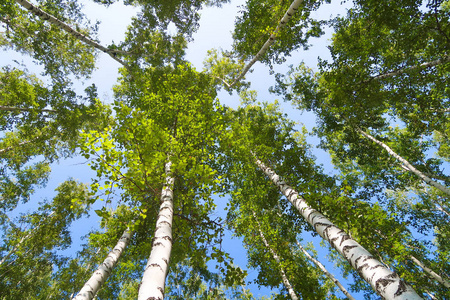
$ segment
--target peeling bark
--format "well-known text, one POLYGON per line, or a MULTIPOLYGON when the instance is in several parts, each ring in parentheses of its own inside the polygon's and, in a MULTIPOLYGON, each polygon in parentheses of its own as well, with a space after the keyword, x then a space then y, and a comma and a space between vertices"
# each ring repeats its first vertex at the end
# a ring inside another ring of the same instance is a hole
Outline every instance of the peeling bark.
POLYGON ((305 255, 308 259, 312 261, 318 268, 322 270, 323 273, 343 292, 347 298, 351 300, 355 300, 355 299, 345 288, 339 281, 339 280, 334 277, 325 267, 325 266, 309 254, 302 246, 297 240, 296 242, 297 244, 300 249, 305 255))
POLYGON ((246 65, 244 69, 241 73, 231 84, 227 85, 229 88, 233 87, 236 83, 240 81, 250 69, 258 60, 262 58, 269 48, 275 41, 280 31, 298 10, 298 8, 303 1, 304 0, 294 0, 279 23, 276 28, 270 36, 263 46, 251 61, 246 65))
POLYGON ((255 162, 260 168, 280 190, 305 219, 316 231, 319 235, 330 243, 350 264, 360 275, 364 280, 368 282, 377 293, 385 299, 404 299, 413 300, 422 298, 395 273, 373 257, 369 252, 360 245, 346 233, 331 222, 323 215, 308 205, 305 200, 299 196, 298 192, 284 182, 276 173, 255 157, 255 162))
POLYGON ((438 189, 449 196, 450 196, 450 189, 433 180, 427 176, 417 169, 412 165, 405 159, 393 151, 390 147, 385 144, 359 128, 356 128, 357 132, 358 132, 368 139, 374 142, 379 145, 383 148, 392 156, 398 160, 409 171, 417 176, 421 179, 426 183, 438 189))
POLYGON ((164 299, 165 280, 168 272, 168 266, 170 258, 172 246, 172 231, 173 209, 173 191, 174 179, 171 174, 171 163, 169 160, 165 166, 166 182, 161 194, 161 203, 154 236, 152 243, 152 249, 143 276, 139 291, 138 300, 159 299, 164 299))
POLYGON ((270 246, 263 233, 261 229, 261 225, 257 219, 255 212, 253 212, 253 215, 258 227, 259 234, 265 246, 270 252, 278 265, 279 270, 282 281, 290 296, 292 300, 298 300, 298 297, 293 289, 287 276, 283 268, 282 269, 281 261, 279 257, 275 251, 270 246))
POLYGON ((73 298, 73 300, 90 300, 94 298, 99 290, 111 273, 113 268, 114 268, 127 245, 133 233, 128 229, 123 232, 123 234, 114 248, 108 255, 104 261, 97 269, 91 277, 85 284, 76 297, 73 298))
POLYGON ((15 0, 18 4, 25 8, 30 12, 41 19, 49 22, 72 35, 73 36, 83 42, 109 55, 115 60, 128 69, 128 67, 125 62, 124 62, 116 56, 118 52, 112 49, 109 49, 101 45, 95 41, 91 39, 85 35, 75 30, 65 23, 35 6, 31 3, 25 0, 15 0))

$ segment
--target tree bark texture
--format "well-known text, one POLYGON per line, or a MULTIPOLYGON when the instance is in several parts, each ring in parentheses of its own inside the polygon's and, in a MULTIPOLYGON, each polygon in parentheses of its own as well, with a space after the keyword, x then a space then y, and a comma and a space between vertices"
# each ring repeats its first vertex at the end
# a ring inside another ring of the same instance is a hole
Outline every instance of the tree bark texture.
POLYGON ((319 235, 330 243, 350 264, 360 275, 364 280, 368 282, 377 293, 385 299, 404 299, 413 300, 422 298, 395 273, 373 257, 367 250, 360 245, 341 229, 336 226, 323 215, 316 210, 310 207, 306 202, 293 188, 288 185, 272 170, 263 163, 259 159, 255 158, 256 163, 260 168, 280 190, 305 219, 316 231, 319 235))
POLYGON ((111 273, 114 268, 132 236, 132 232, 128 229, 123 232, 123 234, 114 248, 108 255, 104 261, 97 269, 91 277, 85 284, 76 297, 73 298, 73 300, 90 300, 94 298, 99 290, 111 273))
POLYGON ((41 19, 49 22, 72 35, 73 36, 83 42, 109 55, 123 66, 128 67, 125 62, 124 62, 116 56, 117 52, 112 49, 109 49, 101 45, 95 41, 91 39, 85 35, 75 30, 65 23, 37 7, 31 3, 25 0, 15 0, 18 4, 25 8, 30 12, 41 19))
POLYGON ((300 249, 305 255, 308 259, 312 261, 318 268, 322 270, 322 271, 335 285, 339 287, 340 290, 344 293, 347 298, 351 300, 355 300, 355 299, 345 288, 339 281, 339 280, 334 277, 325 267, 325 266, 309 254, 303 246, 297 241, 297 244, 300 249))
POLYGON ((161 203, 154 236, 152 243, 152 249, 143 276, 139 291, 138 300, 156 300, 156 299, 160 300, 164 298, 165 279, 167 275, 172 246, 172 231, 173 209, 173 191, 174 179, 171 175, 171 162, 169 161, 165 166, 166 182, 161 195, 161 203))
POLYGON ((279 257, 269 244, 264 235, 261 229, 261 225, 257 219, 255 212, 253 212, 253 215, 258 227, 259 234, 265 246, 270 252, 275 260, 278 266, 282 280, 282 281, 290 296, 292 300, 298 300, 298 297, 295 292, 281 264, 281 261, 279 257))
POLYGON ((275 41, 280 31, 292 17, 295 14, 303 0, 294 0, 273 32, 263 46, 251 61, 246 65, 244 69, 241 73, 228 87, 232 87, 240 80, 241 80, 254 64, 266 53, 269 48, 275 41))
POLYGON ((389 154, 395 158, 405 166, 409 171, 417 176, 421 179, 426 183, 438 189, 446 194, 450 197, 450 189, 433 180, 418 170, 405 159, 392 150, 390 147, 385 144, 359 128, 356 128, 357 131, 365 137, 379 145, 386 150, 389 154))

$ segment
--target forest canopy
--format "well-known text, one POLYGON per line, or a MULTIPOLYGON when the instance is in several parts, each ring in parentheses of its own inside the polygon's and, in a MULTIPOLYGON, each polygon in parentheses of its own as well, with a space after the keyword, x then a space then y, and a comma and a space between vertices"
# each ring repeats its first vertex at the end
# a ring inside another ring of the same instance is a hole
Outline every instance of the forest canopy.
POLYGON ((450 0, 373 1, 245 0, 236 11, 228 48, 209 48, 200 68, 189 60, 189 47, 199 42, 196 38, 203 19, 213 9, 224 10, 237 4, 231 0, 4 0, 0 6, 0 46, 3 50, 0 73, 0 299, 298 299, 449 299, 450 287, 450 0), (118 6, 134 10, 124 34, 116 33, 112 42, 105 42, 99 33, 111 7, 118 6), (119 71, 109 98, 98 93, 101 81, 95 75, 104 58, 119 71), (303 58, 315 43, 330 36, 326 52, 319 52, 318 62, 303 58), (70 160, 80 163, 84 172, 67 166, 63 176, 54 173, 58 165, 70 160), (315 124, 301 124, 303 114, 314 115, 315 124), (326 15, 325 10, 345 6, 342 14, 326 15), (93 18, 97 11, 87 11, 85 4, 104 12, 93 18), (254 69, 267 71, 267 76, 250 74, 254 69), (225 99, 232 99, 236 105, 227 105, 225 99), (21 63, 14 58, 17 54, 25 60, 21 63), (265 91, 251 88, 259 84, 265 91))

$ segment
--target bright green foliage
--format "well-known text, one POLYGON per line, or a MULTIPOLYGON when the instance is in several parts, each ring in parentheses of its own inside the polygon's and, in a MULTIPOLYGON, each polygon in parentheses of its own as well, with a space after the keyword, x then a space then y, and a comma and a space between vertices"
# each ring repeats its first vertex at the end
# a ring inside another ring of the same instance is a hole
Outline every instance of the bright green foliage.
POLYGON ((86 186, 71 179, 61 184, 56 190, 58 194, 50 201, 46 201, 41 204, 37 211, 21 215, 17 220, 11 221, 4 225, 6 229, 2 235, 0 274, 0 299, 11 299, 24 297, 34 299, 45 297, 49 281, 55 268, 61 266, 64 260, 58 256, 56 251, 65 249, 70 246, 71 242, 69 227, 73 221, 86 214, 86 206, 89 202, 90 195, 86 186))
MULTIPOLYGON (((88 78, 94 66, 94 49, 66 32, 30 14, 12 0, 8 0, 0 6, 0 45, 29 55, 46 70, 43 78, 10 66, 0 71, 0 127, 3 132, 0 144, 0 221, 3 241, 0 245, 0 299, 67 299, 75 295, 113 247, 125 229, 129 228, 135 233, 113 272, 98 294, 98 299, 135 299, 150 250, 165 177, 164 166, 170 160, 174 186, 173 246, 165 295, 172 299, 256 299, 245 288, 246 271, 242 270, 223 249, 224 230, 229 229, 244 240, 250 268, 258 270, 255 281, 259 285, 276 289, 271 299, 284 299, 288 297, 279 275, 282 268, 301 299, 339 299, 339 292, 296 247, 296 241, 316 235, 310 225, 303 221, 255 165, 254 155, 265 162, 304 197, 307 203, 347 232, 381 261, 398 273, 422 295, 427 291, 445 300, 445 288, 428 279, 421 268, 413 263, 411 255, 442 275, 450 273, 448 260, 449 254, 448 197, 433 189, 408 172, 379 146, 360 135, 362 130, 382 141, 420 170, 443 184, 449 184, 442 161, 429 155, 434 149, 443 160, 449 159, 449 92, 448 83, 449 1, 387 1, 357 0, 347 15, 328 22, 335 30, 331 47, 332 61, 321 61, 317 74, 303 64, 284 75, 278 75, 278 84, 274 89, 301 109, 314 111, 320 121, 315 131, 322 139, 321 145, 331 156, 336 175, 326 175, 322 167, 316 165, 305 129, 298 133, 295 124, 280 112, 278 103, 258 103, 256 92, 247 90, 249 83, 241 82, 231 88, 229 80, 240 74, 246 61, 257 53, 275 29, 292 1, 246 1, 236 21, 233 51, 210 50, 201 73, 184 60, 185 50, 198 26, 199 12, 204 6, 224 4, 227 0, 125 0, 124 4, 137 6, 140 11, 131 21, 124 40, 109 46, 127 65, 114 89, 115 99, 111 109, 99 102, 94 85, 87 88, 83 97, 75 92, 70 78, 88 78), (76 153, 79 149, 95 173, 89 192, 85 186, 71 179, 61 185, 53 202, 44 202, 33 212, 9 219, 19 203, 28 201, 35 189, 46 185, 51 163, 76 153), (69 225, 89 212, 100 219, 100 228, 93 229, 75 256, 65 259, 60 251, 70 246, 69 225), (221 106, 216 96, 222 84, 231 95, 234 88, 241 93, 242 107, 235 110, 221 106), (227 201, 226 222, 215 215, 217 201, 227 201), (264 234, 270 247, 263 244, 258 230, 264 234), (176 34, 168 34, 168 28, 174 24, 177 30, 176 34), (231 197, 223 200, 213 197, 214 193, 231 197), (276 252, 282 262, 275 261, 270 249, 276 252), (417 234, 433 237, 418 241, 417 234)), ((326 1, 303 1, 299 10, 276 37, 276 41, 261 60, 266 64, 281 63, 295 50, 308 47, 308 38, 322 35, 323 22, 313 19, 310 14, 326 1)), ((61 1, 44 0, 36 2, 39 7, 88 36, 95 37, 96 27, 88 24, 76 0, 61 1)), ((376 297, 368 285, 331 251, 332 258, 346 276, 354 275, 353 289, 360 291, 369 299, 376 297)), ((116 0, 93 0, 106 5, 114 4, 116 0)))
MULTIPOLYGON (((236 20, 234 34, 234 50, 242 59, 247 60, 252 58, 261 48, 273 32, 288 9, 292 1, 279 1, 272 0, 268 1, 247 1, 245 6, 236 20)), ((323 34, 320 21, 315 20, 310 17, 311 11, 316 10, 323 1, 307 1, 302 2, 297 13, 291 19, 288 26, 284 28, 278 35, 275 42, 269 49, 261 61, 269 65, 273 63, 281 63, 285 61, 285 57, 290 55, 291 52, 301 47, 308 48, 308 39, 311 37, 317 37, 323 34)))
MULTIPOLYGON (((12 0, 6 0, 0 7, 0 21, 7 30, 0 33, 0 46, 14 50, 30 56, 39 64, 44 66, 46 75, 50 75, 52 78, 60 80, 69 74, 73 74, 79 77, 89 77, 94 67, 94 49, 78 40, 77 38, 29 13, 12 0)), ((84 16, 80 11, 80 4, 73 0, 65 1, 44 0, 39 2, 39 7, 69 25, 76 26, 77 31, 82 33, 88 36, 96 33, 96 26, 91 26, 84 16)))
MULTIPOLYGON (((215 80, 219 90, 223 85, 225 89, 231 94, 232 91, 230 85, 232 82, 227 82, 227 80, 232 80, 235 78, 237 78, 242 71, 245 66, 244 61, 245 60, 233 58, 233 54, 226 51, 220 50, 220 54, 217 49, 213 49, 208 51, 208 55, 204 62, 205 71, 209 73, 215 80)), ((243 82, 241 81, 233 86, 239 91, 249 87, 249 83, 243 82)))
MULTIPOLYGON (((200 16, 198 12, 203 6, 219 6, 226 3, 230 0, 148 0, 124 0, 124 3, 128 5, 140 5, 142 12, 139 17, 141 23, 144 19, 146 23, 145 27, 152 28, 163 31, 166 31, 170 23, 173 23, 177 28, 179 33, 189 39, 198 27, 198 23, 200 16)), ((108 5, 118 1, 116 0, 93 0, 96 2, 108 5)))

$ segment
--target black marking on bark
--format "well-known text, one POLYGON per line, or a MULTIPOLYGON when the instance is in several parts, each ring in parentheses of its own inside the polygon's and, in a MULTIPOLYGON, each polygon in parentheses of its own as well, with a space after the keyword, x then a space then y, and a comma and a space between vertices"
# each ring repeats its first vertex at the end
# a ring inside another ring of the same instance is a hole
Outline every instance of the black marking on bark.
POLYGON ((162 246, 164 245, 160 242, 155 242, 154 244, 153 242, 153 247, 160 246, 161 245, 162 246))
MULTIPOLYGON (((399 296, 403 294, 403 293, 407 291, 407 287, 406 283, 402 280, 400 278, 397 291, 394 294, 394 296, 399 296)), ((394 271, 394 274, 391 275, 397 277, 397 275, 394 271)))
POLYGON ((160 269, 162 271, 163 271, 162 267, 158 264, 157 263, 153 263, 149 265, 148 268, 151 267, 156 267, 160 269))
POLYGON ((375 287, 376 291, 380 293, 381 295, 381 290, 390 284, 394 282, 394 280, 387 278, 379 278, 375 283, 375 287))
POLYGON ((162 258, 162 259, 166 264, 167 266, 168 264, 168 260, 166 258, 162 258))
MULTIPOLYGON (((340 246, 342 246, 342 243, 347 240, 351 239, 349 235, 348 234, 339 235, 343 238, 342 239, 340 243, 340 246)), ((341 234, 342 231, 338 233, 339 234, 341 234)))
POLYGON ((150 297, 145 300, 163 300, 163 298, 157 297, 158 298, 154 297, 150 297))
POLYGON ((172 242, 172 238, 169 236, 165 236, 161 237, 162 239, 169 240, 171 242, 172 242))
POLYGON ((353 245, 348 245, 343 247, 343 252, 345 256, 346 254, 346 253, 350 252, 351 249, 358 247, 359 246, 353 245))
POLYGON ((158 289, 162 294, 164 297, 164 289, 162 287, 158 287, 158 289))
POLYGON ((170 227, 172 227, 172 224, 170 222, 166 221, 162 220, 164 221, 159 222, 159 224, 165 224, 169 226, 170 227))
POLYGON ((288 13, 286 14, 290 17, 292 17, 292 14, 288 13))

